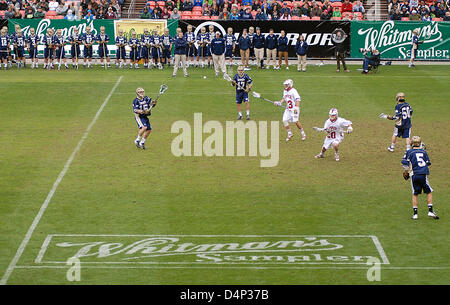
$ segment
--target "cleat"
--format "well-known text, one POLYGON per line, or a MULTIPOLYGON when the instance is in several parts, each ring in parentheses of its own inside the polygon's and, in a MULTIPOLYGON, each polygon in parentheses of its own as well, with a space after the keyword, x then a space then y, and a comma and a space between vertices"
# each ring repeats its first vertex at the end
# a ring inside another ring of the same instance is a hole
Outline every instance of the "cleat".
POLYGON ((418 214, 414 214, 412 217, 413 220, 417 220, 418 218, 418 214))
POLYGON ((388 151, 393 152, 394 152, 394 148, 390 147, 388 147, 388 151))
POLYGON ((239 115, 237 119, 238 120, 242 120, 242 116, 239 115))
POLYGON ((246 120, 250 120, 250 116, 248 114, 246 117, 246 120))
POLYGON ((315 159, 324 158, 324 155, 323 154, 319 154, 314 157, 317 158, 315 159))
POLYGON ((306 140, 306 135, 302 135, 302 136, 301 140, 304 141, 306 140))
POLYGON ((146 143, 140 143, 140 147, 145 150, 146 149, 145 144, 146 143))
POLYGON ((140 143, 138 140, 135 140, 134 142, 137 148, 141 148, 140 143))
POLYGON ((287 142, 293 137, 293 134, 290 134, 289 136, 289 133, 286 139, 286 143, 287 142))
POLYGON ((338 163, 340 159, 339 157, 339 154, 335 154, 335 159, 338 163))
POLYGON ((434 218, 436 220, 440 219, 439 218, 434 212, 428 212, 427 216, 428 215, 430 217, 434 218))

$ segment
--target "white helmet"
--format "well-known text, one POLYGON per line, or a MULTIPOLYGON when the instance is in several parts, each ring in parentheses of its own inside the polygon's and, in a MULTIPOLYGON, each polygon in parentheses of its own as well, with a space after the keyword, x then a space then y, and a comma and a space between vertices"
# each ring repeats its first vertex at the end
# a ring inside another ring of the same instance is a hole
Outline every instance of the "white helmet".
POLYGON ((145 90, 142 88, 140 87, 136 89, 136 93, 138 97, 138 98, 142 99, 143 98, 145 94, 145 90))
POLYGON ((338 110, 336 108, 332 108, 331 110, 330 108, 329 115, 331 120, 331 116, 332 116, 336 117, 331 121, 335 121, 337 119, 338 115, 338 110))
POLYGON ((293 81, 290 79, 288 79, 284 81, 283 85, 287 86, 286 85, 290 87, 291 89, 293 86, 293 81))

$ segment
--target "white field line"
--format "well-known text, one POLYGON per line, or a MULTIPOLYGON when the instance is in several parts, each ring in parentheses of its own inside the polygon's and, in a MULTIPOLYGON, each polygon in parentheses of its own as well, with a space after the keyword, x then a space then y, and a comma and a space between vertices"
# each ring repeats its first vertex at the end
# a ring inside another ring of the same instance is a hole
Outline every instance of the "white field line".
POLYGON ((54 194, 60 183, 64 177, 70 166, 76 154, 77 154, 88 135, 93 126, 97 120, 116 89, 121 81, 123 77, 121 75, 100 107, 95 116, 87 128, 85 132, 67 161, 62 171, 61 171, 53 185, 53 186, 28 230, 15 255, 11 261, 2 278, 0 282, 0 285, 6 285, 8 280, 10 276, 17 264, 31 238, 33 233, 40 221, 54 194))
POLYGON ((371 236, 372 239, 379 253, 381 258, 382 258, 383 264, 390 264, 385 252, 381 244, 376 236, 371 236))

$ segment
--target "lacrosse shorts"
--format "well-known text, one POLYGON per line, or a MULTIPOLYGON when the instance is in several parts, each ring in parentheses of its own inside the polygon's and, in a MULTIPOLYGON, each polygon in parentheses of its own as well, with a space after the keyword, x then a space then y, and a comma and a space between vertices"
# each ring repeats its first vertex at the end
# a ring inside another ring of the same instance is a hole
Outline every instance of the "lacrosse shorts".
POLYGON ((137 124, 140 130, 141 129, 144 127, 146 127, 146 130, 152 130, 150 122, 148 117, 137 115, 139 114, 135 114, 135 119, 137 124))
POLYGON ((243 102, 249 102, 249 100, 248 93, 244 91, 238 91, 240 92, 236 92, 236 102, 237 104, 241 104, 243 102))
POLYGON ((414 174, 411 179, 412 192, 414 195, 418 195, 422 193, 422 189, 425 194, 427 194, 433 192, 433 190, 429 184, 428 177, 427 175, 420 175, 414 174))
POLYGON ((393 135, 400 138, 410 138, 410 128, 401 128, 401 126, 395 126, 393 135))

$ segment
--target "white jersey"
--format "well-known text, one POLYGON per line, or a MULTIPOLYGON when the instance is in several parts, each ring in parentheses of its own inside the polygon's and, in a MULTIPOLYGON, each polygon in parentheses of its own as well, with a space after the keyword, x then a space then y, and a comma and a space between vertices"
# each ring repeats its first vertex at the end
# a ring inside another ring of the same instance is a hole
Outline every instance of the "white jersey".
POLYGON ((352 122, 343 118, 339 117, 333 122, 330 119, 326 120, 325 125, 324 123, 324 128, 328 133, 327 138, 330 139, 336 139, 341 140, 344 138, 344 134, 345 128, 352 124, 352 122))
MULTIPOLYGON (((283 98, 286 103, 286 110, 294 110, 297 101, 301 101, 301 98, 299 94, 296 89, 292 88, 288 90, 285 89, 283 92, 283 98)), ((300 107, 297 107, 297 109, 298 111, 300 107)))

